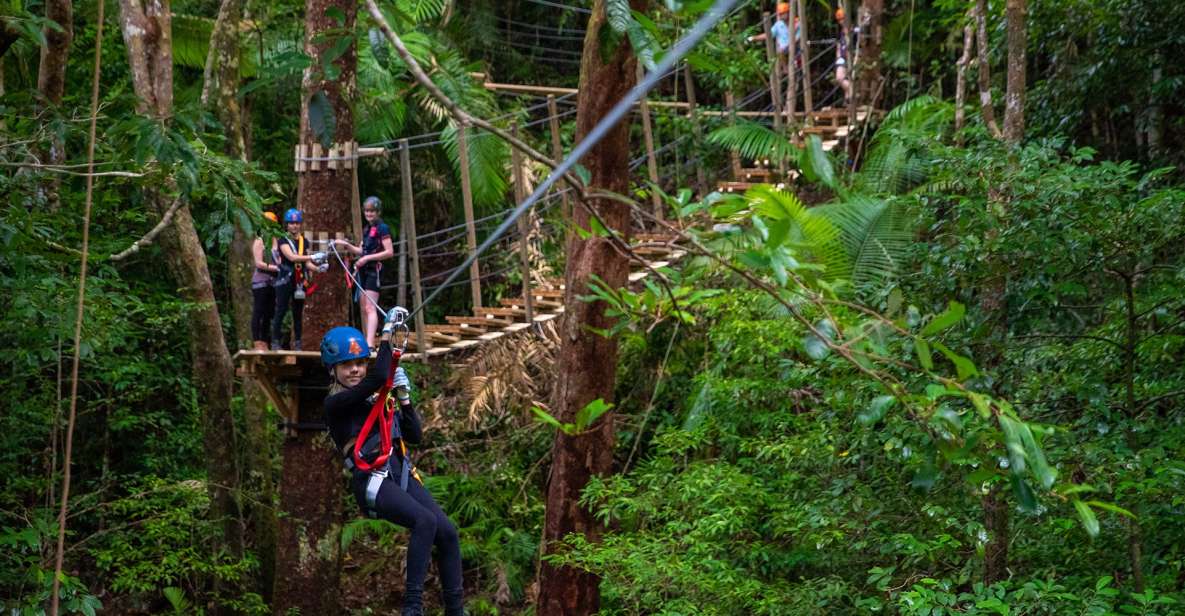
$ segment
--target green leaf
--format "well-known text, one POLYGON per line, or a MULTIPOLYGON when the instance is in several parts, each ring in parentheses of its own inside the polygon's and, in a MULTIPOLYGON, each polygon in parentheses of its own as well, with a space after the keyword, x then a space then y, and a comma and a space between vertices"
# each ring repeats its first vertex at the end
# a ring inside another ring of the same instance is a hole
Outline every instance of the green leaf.
POLYGON ((927 462, 917 470, 911 481, 911 486, 916 489, 923 491, 927 491, 931 490, 936 482, 938 474, 938 470, 936 466, 929 462, 927 462))
POLYGON ((930 336, 940 332, 952 326, 962 320, 965 314, 965 306, 957 301, 950 301, 947 310, 935 317, 921 330, 921 335, 926 336, 930 336))
POLYGON ((1082 524, 1089 536, 1094 537, 1098 535, 1099 531, 1099 523, 1095 514, 1091 509, 1089 505, 1077 499, 1073 499, 1073 504, 1076 510, 1082 524))
POLYGON ((925 370, 929 371, 933 369, 933 361, 928 343, 922 337, 915 337, 914 341, 915 343, 914 347, 920 363, 925 370))
POLYGON ((833 167, 827 153, 823 150, 820 136, 812 134, 809 138, 802 154, 802 169, 805 177, 808 181, 821 183, 834 190, 838 187, 833 167))
POLYGON ((336 22, 338 28, 344 27, 346 22, 346 15, 341 9, 335 6, 331 6, 325 10, 325 15, 336 22))
POLYGON ((607 0, 605 4, 605 10, 608 24, 618 35, 625 35, 633 22, 632 12, 628 0, 607 0))
POLYGON ((962 381, 978 375, 978 370, 972 361, 966 357, 954 352, 945 345, 936 341, 932 344, 941 351, 945 357, 955 365, 958 379, 962 381))
POLYGON ((827 357, 830 353, 828 342, 833 341, 837 332, 833 324, 826 318, 815 323, 814 328, 818 333, 818 335, 812 332, 805 337, 803 341, 804 350, 809 357, 818 361, 827 357))
POLYGON ((331 148, 336 128, 336 121, 333 109, 327 96, 324 91, 319 90, 310 98, 308 109, 310 128, 314 136, 325 149, 331 148))
POLYGON ((857 415, 857 420, 864 425, 873 425, 882 420, 886 413, 897 401, 896 397, 889 395, 882 395, 873 399, 867 410, 857 415))
POLYGON ((562 430, 563 426, 560 421, 539 407, 534 405, 531 410, 539 421, 556 429, 562 430))
POLYGON ((1092 507, 1100 509, 1128 517, 1132 519, 1137 519, 1137 517, 1130 511, 1114 504, 1095 500, 1084 501, 1092 507))
POLYGON ((1033 513, 1037 511, 1038 507, 1036 496, 1032 489, 1025 480, 1014 474, 1009 477, 1014 493, 1022 510, 1028 513, 1033 513))
POLYGON ((606 403, 602 398, 597 398, 586 405, 581 410, 577 412, 575 419, 575 425, 577 432, 583 432, 586 428, 590 426, 602 415, 614 407, 613 403, 606 403))

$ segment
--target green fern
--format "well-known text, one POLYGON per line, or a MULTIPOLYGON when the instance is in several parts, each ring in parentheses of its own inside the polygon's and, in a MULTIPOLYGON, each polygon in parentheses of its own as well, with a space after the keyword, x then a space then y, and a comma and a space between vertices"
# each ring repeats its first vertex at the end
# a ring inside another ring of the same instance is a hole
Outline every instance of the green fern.
POLYGON ((759 217, 770 231, 768 237, 764 238, 767 244, 783 245, 800 255, 805 255, 825 268, 823 277, 829 279, 843 278, 850 269, 848 253, 841 239, 841 230, 828 218, 807 207, 793 194, 769 185, 758 185, 747 190, 744 196, 751 214, 759 217))
POLYGON ((897 274, 913 240, 913 233, 908 214, 899 201, 856 195, 841 201, 817 207, 813 211, 832 222, 839 231, 839 241, 843 245, 846 256, 844 263, 835 273, 841 277, 851 280, 855 285, 882 284, 897 274))
POLYGON ((765 159, 799 161, 800 151, 786 137, 778 134, 767 127, 757 123, 741 121, 734 125, 724 126, 713 131, 707 137, 708 142, 722 147, 750 160, 761 160, 765 159))
MULTIPOLYGON (((215 20, 204 17, 180 14, 174 14, 171 20, 172 52, 175 65, 189 68, 204 69, 209 50, 209 43, 215 20)), ((243 39, 240 49, 240 75, 244 78, 251 78, 258 74, 257 50, 252 50, 243 39)))
POLYGON ((953 120, 953 105, 931 96, 921 96, 907 101, 890 111, 870 141, 868 154, 862 169, 855 182, 860 189, 874 193, 903 193, 925 182, 929 176, 931 166, 930 147, 942 140, 953 120))

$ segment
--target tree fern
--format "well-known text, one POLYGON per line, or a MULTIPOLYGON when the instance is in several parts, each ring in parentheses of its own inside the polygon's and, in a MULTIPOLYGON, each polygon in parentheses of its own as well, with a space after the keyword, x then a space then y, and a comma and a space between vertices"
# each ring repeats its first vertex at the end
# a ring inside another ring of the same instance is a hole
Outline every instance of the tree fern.
POLYGON ((930 172, 929 148, 943 138, 953 119, 953 107, 948 103, 931 96, 921 96, 907 101, 890 111, 870 141, 868 154, 862 170, 856 180, 857 185, 867 191, 875 193, 902 193, 926 181, 930 172))
MULTIPOLYGON (((175 65, 191 68, 203 69, 208 55, 210 38, 216 20, 204 17, 180 14, 174 14, 171 19, 171 28, 173 60, 175 65)), ((244 37, 240 51, 240 75, 245 78, 253 77, 258 74, 257 50, 253 50, 244 37)))
POLYGON ((734 125, 724 126, 713 131, 707 137, 708 142, 735 152, 742 157, 751 160, 787 160, 798 161, 800 152, 785 136, 777 134, 766 126, 752 122, 741 121, 734 125))

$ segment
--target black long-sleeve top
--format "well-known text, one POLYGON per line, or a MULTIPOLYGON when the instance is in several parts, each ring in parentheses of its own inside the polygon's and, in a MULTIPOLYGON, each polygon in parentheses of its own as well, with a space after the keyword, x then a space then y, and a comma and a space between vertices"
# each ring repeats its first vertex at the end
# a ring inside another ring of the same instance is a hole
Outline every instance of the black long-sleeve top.
MULTIPOLYGON (((358 435, 370 412, 374 401, 368 399, 382 388, 392 365, 392 348, 387 340, 380 345, 376 359, 370 368, 367 375, 355 386, 329 396, 324 403, 324 409, 330 434, 339 451, 345 454, 343 450, 348 443, 358 435)), ((417 444, 422 440, 422 430, 420 421, 411 402, 401 405, 396 415, 399 433, 393 436, 401 436, 406 443, 417 444)))

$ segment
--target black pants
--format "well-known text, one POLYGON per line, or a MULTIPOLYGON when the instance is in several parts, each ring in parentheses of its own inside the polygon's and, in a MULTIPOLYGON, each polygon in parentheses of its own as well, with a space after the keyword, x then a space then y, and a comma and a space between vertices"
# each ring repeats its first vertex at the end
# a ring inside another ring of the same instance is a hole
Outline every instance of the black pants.
POLYGON ((275 286, 276 306, 275 313, 272 325, 272 342, 281 341, 283 321, 290 307, 293 315, 293 342, 299 342, 302 338, 302 319, 304 300, 295 300, 293 296, 296 286, 290 282, 286 284, 275 286))
POLYGON ((276 296, 274 287, 268 284, 263 286, 252 289, 253 301, 251 324, 252 340, 257 341, 270 341, 269 334, 276 306, 276 296))
MULTIPOLYGON (((433 544, 437 547, 436 562, 441 581, 446 614, 460 613, 462 602, 462 567, 457 530, 426 489, 414 477, 409 477, 407 492, 399 487, 398 464, 394 463, 391 473, 383 482, 376 497, 376 509, 378 516, 411 530, 407 549, 406 582, 404 606, 421 606, 423 588, 433 544)), ((366 509, 366 490, 369 474, 355 471, 352 483, 355 498, 365 515, 366 509)))

